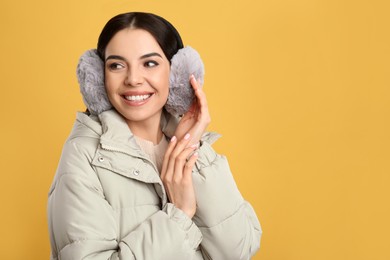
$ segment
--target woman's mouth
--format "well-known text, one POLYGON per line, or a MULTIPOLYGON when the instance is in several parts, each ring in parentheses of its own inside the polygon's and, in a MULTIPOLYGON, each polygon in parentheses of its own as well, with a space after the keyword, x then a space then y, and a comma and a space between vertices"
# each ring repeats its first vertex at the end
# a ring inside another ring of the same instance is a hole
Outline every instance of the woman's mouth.
POLYGON ((124 96, 125 99, 131 101, 143 101, 147 99, 152 95, 150 94, 146 94, 148 95, 138 95, 124 96))
POLYGON ((148 102, 150 99, 154 94, 155 93, 149 93, 147 94, 142 94, 124 95, 122 96, 127 104, 131 106, 140 106, 148 102))

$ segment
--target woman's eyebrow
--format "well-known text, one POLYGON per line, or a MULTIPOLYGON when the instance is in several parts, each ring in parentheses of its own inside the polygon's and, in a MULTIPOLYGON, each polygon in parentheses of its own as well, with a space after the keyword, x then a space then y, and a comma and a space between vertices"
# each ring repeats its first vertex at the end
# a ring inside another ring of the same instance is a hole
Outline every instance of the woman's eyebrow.
POLYGON ((114 59, 126 61, 127 60, 123 57, 118 55, 111 55, 107 57, 106 60, 106 61, 110 59, 114 59))
MULTIPOLYGON (((141 56, 140 59, 143 59, 154 56, 157 56, 161 58, 163 57, 158 53, 154 52, 150 53, 149 53, 141 56)), ((124 57, 117 55, 111 55, 106 58, 106 61, 110 59, 115 59, 120 60, 127 61, 124 57)))
POLYGON ((153 52, 151 53, 149 53, 141 56, 140 59, 143 59, 154 56, 159 56, 161 59, 162 57, 159 53, 153 52))

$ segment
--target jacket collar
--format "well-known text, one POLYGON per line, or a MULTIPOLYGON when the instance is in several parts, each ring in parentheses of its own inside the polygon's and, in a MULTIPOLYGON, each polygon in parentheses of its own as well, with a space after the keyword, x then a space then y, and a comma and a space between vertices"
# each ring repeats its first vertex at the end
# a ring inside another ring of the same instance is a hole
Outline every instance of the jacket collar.
MULTIPOLYGON (((120 151, 128 154, 135 155, 143 154, 125 120, 114 108, 101 113, 97 116, 91 115, 87 115, 81 112, 77 114, 77 120, 81 123, 87 126, 100 137, 100 142, 103 148, 120 151)), ((163 111, 160 124, 164 135, 170 138, 174 135, 176 128, 179 122, 179 118, 175 117, 164 110, 163 111)), ((214 142, 220 137, 220 135, 212 132, 206 132, 202 138, 202 141, 212 144, 214 142)))
MULTIPOLYGON (((134 155, 135 151, 138 155, 143 154, 140 148, 135 139, 133 134, 124 119, 116 110, 112 109, 101 113, 97 116, 101 124, 101 133, 100 142, 103 148, 119 151, 134 155)), ((172 137, 178 124, 179 120, 173 116, 168 114, 164 109, 161 118, 161 128, 165 136, 169 138, 172 137)))

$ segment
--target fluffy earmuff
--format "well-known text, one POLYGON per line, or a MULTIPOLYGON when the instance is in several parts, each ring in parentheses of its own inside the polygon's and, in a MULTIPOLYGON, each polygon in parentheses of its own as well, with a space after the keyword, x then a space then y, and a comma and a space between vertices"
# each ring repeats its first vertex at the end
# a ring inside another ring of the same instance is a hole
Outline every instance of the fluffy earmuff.
POLYGON ((112 108, 112 106, 108 98, 104 84, 104 63, 98 55, 96 49, 92 49, 87 51, 80 57, 76 72, 80 88, 84 103, 91 114, 97 115, 103 112, 112 108))
POLYGON ((165 108, 169 113, 176 116, 185 114, 189 109, 195 97, 194 92, 189 80, 191 74, 193 74, 197 80, 200 85, 203 86, 204 80, 204 66, 202 61, 198 52, 191 47, 187 46, 187 47, 181 49, 172 57, 171 62, 169 94, 167 102, 165 108))
MULTIPOLYGON (((168 112, 175 116, 181 115, 188 111, 194 99, 195 95, 189 80, 190 75, 193 74, 198 81, 200 85, 203 85, 204 79, 204 65, 198 53, 192 48, 188 46, 179 50, 173 57, 171 61, 171 66, 169 82, 170 87, 168 99, 165 108, 168 112)), ((98 55, 96 49, 87 50, 80 58, 77 68, 77 76, 83 100, 88 109, 91 114, 97 115, 112 108, 108 98, 104 84, 104 64, 98 55)))

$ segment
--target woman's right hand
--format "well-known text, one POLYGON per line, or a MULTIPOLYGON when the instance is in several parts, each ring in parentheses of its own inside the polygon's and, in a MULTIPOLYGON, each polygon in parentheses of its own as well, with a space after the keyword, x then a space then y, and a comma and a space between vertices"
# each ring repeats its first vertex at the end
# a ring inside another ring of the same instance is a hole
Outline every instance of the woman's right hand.
POLYGON ((176 137, 172 137, 165 154, 161 174, 161 178, 166 190, 170 202, 187 214, 191 218, 193 217, 196 211, 196 199, 192 179, 192 170, 198 157, 197 152, 193 153, 197 147, 196 145, 191 146, 186 148, 191 138, 189 134, 186 134, 182 140, 178 141, 176 137))

